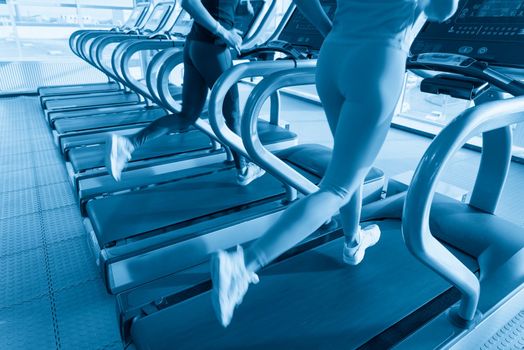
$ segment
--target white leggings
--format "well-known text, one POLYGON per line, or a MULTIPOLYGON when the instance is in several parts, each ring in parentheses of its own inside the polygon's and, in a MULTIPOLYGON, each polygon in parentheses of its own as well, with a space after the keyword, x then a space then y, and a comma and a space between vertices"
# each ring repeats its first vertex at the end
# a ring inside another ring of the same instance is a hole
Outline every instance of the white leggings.
POLYGON ((406 52, 392 45, 388 41, 360 42, 339 41, 328 36, 321 50, 317 70, 316 82, 318 93, 323 105, 331 131, 334 137, 334 148, 331 160, 318 191, 298 201, 289 207, 267 232, 249 247, 245 252, 246 266, 252 271, 258 270, 307 237, 339 211, 341 216, 347 243, 358 243, 358 229, 362 200, 362 184, 384 142, 404 81, 406 52))

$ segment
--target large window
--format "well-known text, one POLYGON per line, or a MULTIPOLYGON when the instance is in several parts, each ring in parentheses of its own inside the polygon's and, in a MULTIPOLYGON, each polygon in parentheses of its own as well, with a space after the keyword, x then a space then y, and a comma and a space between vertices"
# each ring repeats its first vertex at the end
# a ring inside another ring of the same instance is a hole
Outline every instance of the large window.
MULTIPOLYGON (((437 95, 420 92, 420 86, 421 78, 409 73, 407 80, 406 87, 399 114, 394 120, 395 123, 431 134, 436 134, 447 124, 467 108, 473 104, 469 101, 458 99, 445 95, 437 95)), ((524 158, 524 124, 513 125, 513 154, 520 158, 524 158)), ((473 145, 481 146, 481 137, 472 140, 473 145)))
POLYGON ((129 14, 134 5, 132 0, 8 0, 0 3, 0 60, 7 61, 64 58, 72 55, 69 49, 67 40, 72 32, 81 28, 109 28, 113 26, 122 24, 129 14))

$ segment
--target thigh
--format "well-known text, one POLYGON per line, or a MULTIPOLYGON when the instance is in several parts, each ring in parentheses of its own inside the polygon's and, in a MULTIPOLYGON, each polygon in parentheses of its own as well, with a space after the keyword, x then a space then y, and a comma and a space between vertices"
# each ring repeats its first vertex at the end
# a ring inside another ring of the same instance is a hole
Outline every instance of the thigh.
POLYGON ((344 102, 344 98, 341 93, 338 86, 337 87, 338 82, 336 78, 337 70, 338 65, 336 61, 337 57, 338 46, 330 43, 325 43, 322 47, 317 65, 316 78, 316 86, 318 94, 323 106, 331 132, 334 136, 341 109, 344 102))
POLYGON ((390 122, 398 100, 404 79, 405 55, 402 51, 393 48, 373 47, 361 47, 354 50, 348 50, 340 62, 345 65, 337 76, 339 89, 344 99, 338 118, 337 127, 334 136, 334 145, 332 158, 322 182, 322 186, 328 186, 342 195, 350 195, 355 191, 365 178, 379 151, 389 130, 390 122))
POLYGON ((189 53, 194 65, 205 81, 209 89, 211 89, 215 83, 222 74, 224 72, 232 66, 232 58, 229 49, 225 46, 212 44, 212 43, 201 42, 195 41, 189 53))
POLYGON ((207 98, 208 90, 207 84, 204 78, 196 67, 191 54, 192 48, 194 44, 194 41, 188 40, 184 49, 184 74, 183 81, 182 104, 182 116, 187 119, 196 120, 200 115, 204 107, 207 98))

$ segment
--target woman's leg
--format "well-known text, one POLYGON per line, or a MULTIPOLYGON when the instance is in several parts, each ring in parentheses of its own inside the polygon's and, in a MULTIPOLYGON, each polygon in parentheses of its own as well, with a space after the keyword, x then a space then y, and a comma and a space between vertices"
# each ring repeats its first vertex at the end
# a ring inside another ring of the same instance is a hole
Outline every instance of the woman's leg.
MULTIPOLYGON (((344 98, 340 111, 334 137, 334 145, 332 158, 319 190, 289 207, 266 233, 250 246, 245 255, 241 248, 235 253, 220 252, 212 259, 213 303, 216 312, 223 325, 228 324, 237 305, 241 303, 250 283, 257 283, 257 278, 255 272, 308 236, 330 218, 338 209, 347 204, 353 194, 357 192, 363 182, 385 139, 394 109, 399 96, 403 80, 406 54, 397 49, 376 45, 363 44, 342 49, 334 47, 328 58, 337 62, 331 62, 334 67, 345 67, 335 74, 330 74, 327 78, 336 82, 338 90, 344 98)), ((324 50, 325 59, 327 54, 324 50)))
POLYGON ((129 139, 135 148, 141 147, 145 143, 172 132, 180 131, 184 131, 195 122, 200 115, 204 107, 207 96, 208 90, 207 82, 197 69, 191 57, 195 41, 188 40, 184 49, 184 71, 182 97, 182 112, 172 115, 167 115, 157 119, 146 127, 135 134, 129 137, 129 139))
MULTIPOLYGON (((203 78, 206 83, 210 90, 216 82, 225 71, 232 67, 232 58, 229 49, 225 46, 202 42, 197 42, 190 54, 195 66, 203 78)), ((240 135, 240 117, 239 94, 237 85, 234 85, 224 98, 223 113, 227 126, 238 135, 240 135)), ((234 157, 235 167, 240 170, 246 166, 246 159, 235 152, 232 152, 234 157)))
POLYGON ((190 55, 194 41, 188 40, 184 49, 184 71, 182 102, 182 109, 181 113, 171 115, 167 115, 156 120, 135 134, 128 137, 123 137, 116 134, 111 135, 111 139, 108 145, 106 157, 106 167, 115 180, 119 181, 123 170, 131 158, 134 151, 145 143, 175 131, 185 131, 199 117, 205 104, 208 89, 205 81, 193 64, 190 55))
MULTIPOLYGON (((338 81, 332 79, 333 74, 337 73, 331 70, 339 68, 331 64, 331 62, 325 62, 324 57, 330 57, 339 50, 339 46, 334 47, 329 43, 325 43, 320 54, 320 59, 317 66, 316 83, 317 91, 322 103, 327 119, 330 130, 333 136, 336 132, 341 110, 345 99, 339 90, 338 81)), ((340 208, 340 216, 346 241, 349 246, 354 246, 359 243, 359 227, 362 198, 362 187, 352 194, 348 203, 340 208)))

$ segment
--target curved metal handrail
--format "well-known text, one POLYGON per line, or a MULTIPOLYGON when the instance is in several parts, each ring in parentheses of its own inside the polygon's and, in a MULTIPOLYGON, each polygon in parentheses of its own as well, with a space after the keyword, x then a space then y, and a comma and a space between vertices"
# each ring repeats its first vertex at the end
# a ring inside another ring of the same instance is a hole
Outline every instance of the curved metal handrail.
MULTIPOLYGON (((112 65, 114 72, 118 75, 144 97, 156 102, 156 99, 148 88, 146 84, 142 83, 133 77, 130 71, 130 61, 134 54, 141 51, 150 50, 162 50, 174 47, 176 43, 170 40, 163 40, 147 39, 149 40, 131 41, 127 41, 118 45, 112 56, 112 65)), ((144 78, 148 77, 144 74, 144 78)))
POLYGON ((167 109, 164 105, 165 103, 160 96, 160 93, 158 89, 159 73, 161 68, 170 57, 175 54, 180 53, 182 48, 178 47, 166 49, 159 53, 154 56, 148 64, 145 76, 146 84, 149 91, 155 99, 157 103, 167 109))
POLYGON ((508 125, 524 121, 524 97, 515 97, 510 99, 490 102, 466 110, 440 132, 426 151, 416 170, 407 194, 403 212, 402 231, 408 249, 421 261, 458 288, 463 293, 457 316, 468 323, 474 320, 480 295, 480 283, 476 276, 432 235, 429 225, 430 210, 436 187, 443 171, 450 159, 471 137, 480 133, 490 134, 483 146, 483 162, 490 160, 497 161, 503 169, 498 171, 481 166, 477 178, 470 205, 487 209, 488 213, 494 209, 506 177, 511 157, 511 133, 508 125), (479 184, 486 184, 493 180, 498 188, 488 201, 478 201, 480 188, 479 184))
POLYGON ((158 94, 161 101, 164 106, 174 113, 180 112, 181 108, 181 104, 180 101, 175 100, 171 94, 169 88, 169 78, 171 73, 176 66, 183 63, 183 50, 176 50, 172 49, 163 56, 163 61, 160 65, 157 72, 153 73, 151 79, 150 77, 151 84, 156 83, 156 87, 154 89, 158 94))
POLYGON ((277 40, 287 23, 294 13, 296 9, 296 5, 293 3, 291 3, 281 20, 274 32, 269 38, 267 41, 269 42, 275 40, 277 40))
POLYGON ((222 110, 224 99, 230 89, 243 78, 267 76, 278 71, 301 67, 316 65, 316 60, 292 61, 294 60, 282 60, 278 61, 267 61, 249 62, 237 65, 231 68, 223 74, 217 81, 211 90, 209 106, 209 122, 213 130, 220 142, 228 146, 237 152, 249 158, 249 156, 240 136, 235 134, 226 124, 222 110))
POLYGON ((306 195, 317 191, 318 187, 271 152, 263 145, 259 137, 257 127, 257 119, 263 106, 267 99, 273 96, 274 92, 284 87, 315 84, 316 66, 304 68, 298 68, 277 72, 263 79, 253 90, 249 96, 245 106, 241 124, 241 134, 244 145, 251 159, 260 166, 284 183, 296 189, 306 195))
POLYGON ((258 17, 254 21, 248 32, 246 34, 242 43, 241 50, 248 49, 258 44, 262 39, 260 39, 263 31, 271 19, 276 11, 276 5, 277 1, 267 0, 265 4, 258 17))
POLYGON ((115 34, 115 35, 100 37, 95 39, 91 45, 90 50, 90 58, 95 65, 103 72, 109 76, 125 85, 125 80, 121 78, 114 72, 110 66, 105 64, 103 60, 103 55, 104 51, 108 46, 112 44, 116 44, 128 41, 128 40, 147 39, 147 36, 141 35, 135 35, 115 34))

